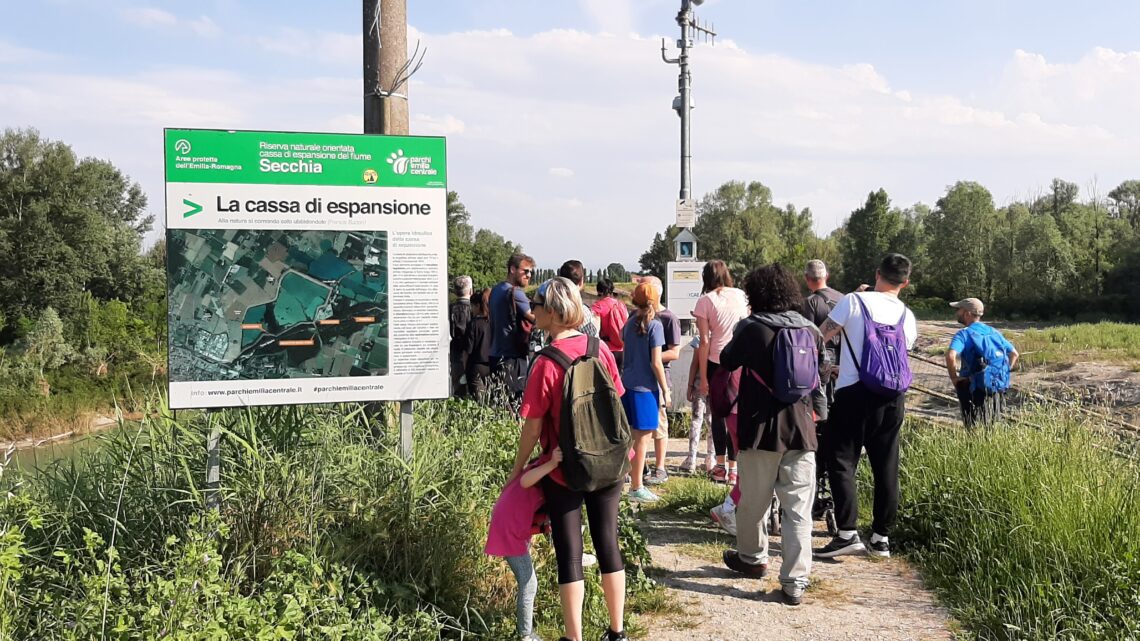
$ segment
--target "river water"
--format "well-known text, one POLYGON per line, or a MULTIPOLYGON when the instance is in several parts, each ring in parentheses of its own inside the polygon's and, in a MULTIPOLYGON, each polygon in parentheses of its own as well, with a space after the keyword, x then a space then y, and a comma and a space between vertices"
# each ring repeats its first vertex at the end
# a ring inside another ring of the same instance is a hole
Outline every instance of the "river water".
MULTIPOLYGON (((57 461, 70 459, 77 456, 81 452, 98 446, 99 440, 93 433, 74 438, 45 443, 38 446, 17 450, 10 464, 11 467, 27 471, 49 465, 57 461)), ((0 461, 4 455, 0 451, 0 461)))

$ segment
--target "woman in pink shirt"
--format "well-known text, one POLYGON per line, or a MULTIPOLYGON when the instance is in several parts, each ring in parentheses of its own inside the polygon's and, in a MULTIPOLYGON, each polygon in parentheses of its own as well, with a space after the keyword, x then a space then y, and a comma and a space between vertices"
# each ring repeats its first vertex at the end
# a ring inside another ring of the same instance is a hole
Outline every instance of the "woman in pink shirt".
MULTIPOLYGON (((698 394, 708 397, 710 378, 719 367, 721 350, 731 341, 736 323, 748 315, 748 306, 744 292, 733 286, 733 280, 725 263, 720 260, 712 260, 705 264, 702 274, 703 280, 703 295, 698 299, 693 314, 697 325, 700 342, 696 357, 698 365, 698 394)), ((711 425, 717 464, 710 474, 714 480, 734 484, 736 479, 736 454, 728 435, 726 416, 719 416, 713 412, 711 425)))

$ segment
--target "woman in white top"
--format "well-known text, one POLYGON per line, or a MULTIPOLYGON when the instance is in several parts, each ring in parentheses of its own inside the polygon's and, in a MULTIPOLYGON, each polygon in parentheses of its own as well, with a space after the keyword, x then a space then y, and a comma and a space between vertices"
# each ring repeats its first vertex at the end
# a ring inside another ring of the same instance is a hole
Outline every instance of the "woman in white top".
MULTIPOLYGON (((747 301, 743 291, 733 286, 733 280, 725 263, 720 260, 712 260, 705 264, 703 271, 703 294, 697 302, 693 314, 696 321, 700 343, 697 353, 699 394, 706 397, 709 392, 709 379, 719 366, 721 350, 730 342, 736 323, 748 315, 747 301)), ((714 412, 711 425, 717 464, 710 474, 714 480, 734 484, 736 475, 736 452, 729 438, 725 416, 717 416, 714 412)))

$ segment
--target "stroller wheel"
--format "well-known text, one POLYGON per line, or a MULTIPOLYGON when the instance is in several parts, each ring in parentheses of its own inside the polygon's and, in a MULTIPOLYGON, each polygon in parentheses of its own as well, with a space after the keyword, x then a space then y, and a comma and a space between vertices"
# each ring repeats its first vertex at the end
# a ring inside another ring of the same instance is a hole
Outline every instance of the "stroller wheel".
POLYGON ((827 531, 830 536, 838 536, 838 528, 834 510, 829 508, 825 512, 824 517, 826 524, 827 531))

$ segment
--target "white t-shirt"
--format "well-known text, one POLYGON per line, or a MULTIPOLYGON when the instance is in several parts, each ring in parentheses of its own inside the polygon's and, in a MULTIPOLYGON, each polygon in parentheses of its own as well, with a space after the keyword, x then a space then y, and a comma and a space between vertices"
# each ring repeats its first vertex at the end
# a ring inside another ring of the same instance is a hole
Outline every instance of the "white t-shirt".
MULTIPOLYGON (((916 321, 914 315, 897 297, 877 292, 865 292, 861 294, 850 293, 846 295, 829 314, 829 319, 844 328, 845 343, 850 339, 850 346, 857 359, 862 359, 864 328, 864 320, 861 307, 855 297, 861 297, 875 323, 896 324, 905 312, 903 327, 908 350, 912 348, 917 337, 916 321)), ((840 389, 858 382, 858 369, 846 344, 841 346, 839 377, 835 388, 840 389)))

